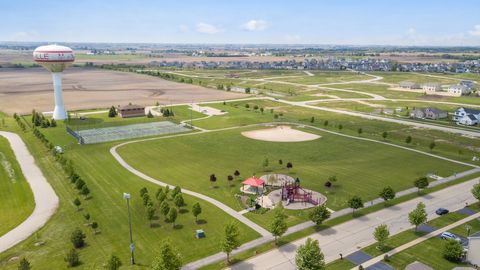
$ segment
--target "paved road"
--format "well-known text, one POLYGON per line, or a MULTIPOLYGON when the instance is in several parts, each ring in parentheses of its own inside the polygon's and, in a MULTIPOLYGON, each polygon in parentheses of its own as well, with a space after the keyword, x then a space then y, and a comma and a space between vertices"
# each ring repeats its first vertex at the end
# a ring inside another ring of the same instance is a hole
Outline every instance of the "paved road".
MULTIPOLYGON (((471 187, 480 180, 480 177, 472 180, 406 202, 389 208, 372 213, 321 231, 309 236, 318 240, 325 257, 326 263, 331 262, 339 258, 340 253, 347 255, 374 243, 372 235, 375 227, 381 224, 387 224, 392 235, 412 228, 408 221, 408 212, 415 208, 416 204, 421 201, 427 205, 426 209, 429 215, 429 219, 436 217, 434 211, 439 207, 446 207, 453 211, 459 210, 464 207, 466 203, 473 203, 475 200, 470 192, 471 187)), ((286 270, 295 269, 294 262, 295 252, 299 245, 303 244, 306 238, 304 238, 248 260, 232 267, 231 269, 245 270, 250 269, 271 269, 286 270)))
MULTIPOLYGON (((219 201, 207 196, 193 191, 187 190, 182 188, 182 192, 188 195, 196 197, 208 202, 218 207, 225 212, 257 232, 263 236, 267 236, 271 234, 266 230, 257 224, 240 214, 235 210, 222 203, 219 201)), ((168 184, 160 181, 145 174, 135 169, 122 159, 122 157, 116 152, 117 148, 130 143, 137 142, 139 141, 132 141, 117 145, 111 148, 110 152, 117 161, 126 169, 132 173, 148 181, 161 186, 167 186, 168 184)), ((197 133, 188 133, 183 136, 189 136, 197 133)), ((166 136, 162 138, 167 138, 166 136)))
POLYGON ((20 137, 15 133, 0 131, 0 135, 6 138, 9 142, 22 171, 33 192, 35 207, 31 215, 19 225, 4 235, 0 237, 0 253, 12 247, 18 243, 24 240, 36 231, 45 225, 45 224, 55 212, 59 204, 59 200, 53 189, 47 181, 36 164, 33 157, 20 137))
MULTIPOLYGON (((366 268, 374 264, 383 260, 385 255, 386 254, 390 257, 400 252, 416 245, 431 238, 439 236, 442 232, 448 231, 454 228, 480 217, 480 212, 472 215, 451 224, 439 229, 432 232, 424 236, 418 238, 412 241, 398 247, 388 252, 380 255, 369 260, 361 264, 365 268, 366 268)), ((357 270, 359 267, 355 267, 350 270, 357 270)))

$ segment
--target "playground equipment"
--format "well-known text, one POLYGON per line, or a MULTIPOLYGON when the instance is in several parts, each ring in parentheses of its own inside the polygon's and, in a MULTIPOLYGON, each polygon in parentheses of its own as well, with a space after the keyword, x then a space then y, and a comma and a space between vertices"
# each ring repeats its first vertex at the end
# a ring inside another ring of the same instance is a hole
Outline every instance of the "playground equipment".
POLYGON ((285 182, 282 187, 281 195, 282 201, 286 201, 287 205, 294 202, 309 203, 314 204, 312 205, 317 205, 321 202, 317 199, 313 198, 313 193, 307 191, 302 188, 301 189, 300 180, 297 178, 295 181, 285 182))

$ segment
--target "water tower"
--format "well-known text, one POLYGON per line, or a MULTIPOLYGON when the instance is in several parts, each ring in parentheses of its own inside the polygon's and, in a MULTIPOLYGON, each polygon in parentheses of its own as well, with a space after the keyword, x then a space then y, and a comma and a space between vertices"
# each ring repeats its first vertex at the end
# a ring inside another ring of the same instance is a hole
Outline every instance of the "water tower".
POLYGON ((56 120, 63 120, 67 118, 66 110, 65 109, 63 100, 62 89, 61 72, 67 67, 73 63, 75 58, 72 49, 64 46, 54 45, 48 45, 44 46, 41 46, 35 49, 33 53, 34 61, 38 63, 44 67, 52 73, 52 77, 53 81, 54 89, 55 106, 53 114, 53 118, 56 120))

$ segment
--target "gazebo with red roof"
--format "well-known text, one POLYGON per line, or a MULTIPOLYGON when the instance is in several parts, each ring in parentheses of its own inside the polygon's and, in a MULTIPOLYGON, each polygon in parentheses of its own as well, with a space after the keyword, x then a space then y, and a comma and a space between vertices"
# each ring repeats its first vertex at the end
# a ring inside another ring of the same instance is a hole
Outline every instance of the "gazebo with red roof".
MULTIPOLYGON (((241 183, 245 186, 246 185, 254 187, 256 187, 258 194, 258 187, 262 186, 263 188, 264 184, 264 180, 257 178, 254 176, 252 176, 252 177, 245 180, 241 183)), ((244 191, 244 188, 243 189, 244 191)))

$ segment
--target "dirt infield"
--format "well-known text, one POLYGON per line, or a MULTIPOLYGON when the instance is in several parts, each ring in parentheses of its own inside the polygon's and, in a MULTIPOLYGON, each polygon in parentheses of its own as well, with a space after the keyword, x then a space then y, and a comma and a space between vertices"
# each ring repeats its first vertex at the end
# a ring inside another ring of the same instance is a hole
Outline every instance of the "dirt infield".
MULTIPOLYGON (((68 110, 104 108, 114 105, 126 104, 130 102, 142 105, 152 105, 158 101, 161 104, 197 102, 203 101, 245 97, 245 94, 215 90, 193 85, 177 83, 150 76, 133 73, 81 68, 70 68, 65 71, 63 77, 63 85, 65 105, 68 110)), ((40 111, 51 111, 54 107, 52 77, 44 68, 9 69, 0 67, 0 110, 10 114, 15 112, 22 113, 28 113, 34 108, 40 111)))
POLYGON ((304 132, 299 130, 293 129, 289 126, 278 126, 273 128, 257 130, 247 131, 240 133, 244 136, 253 139, 265 141, 278 142, 296 142, 309 141, 317 139, 321 137, 321 136, 315 134, 304 132))

